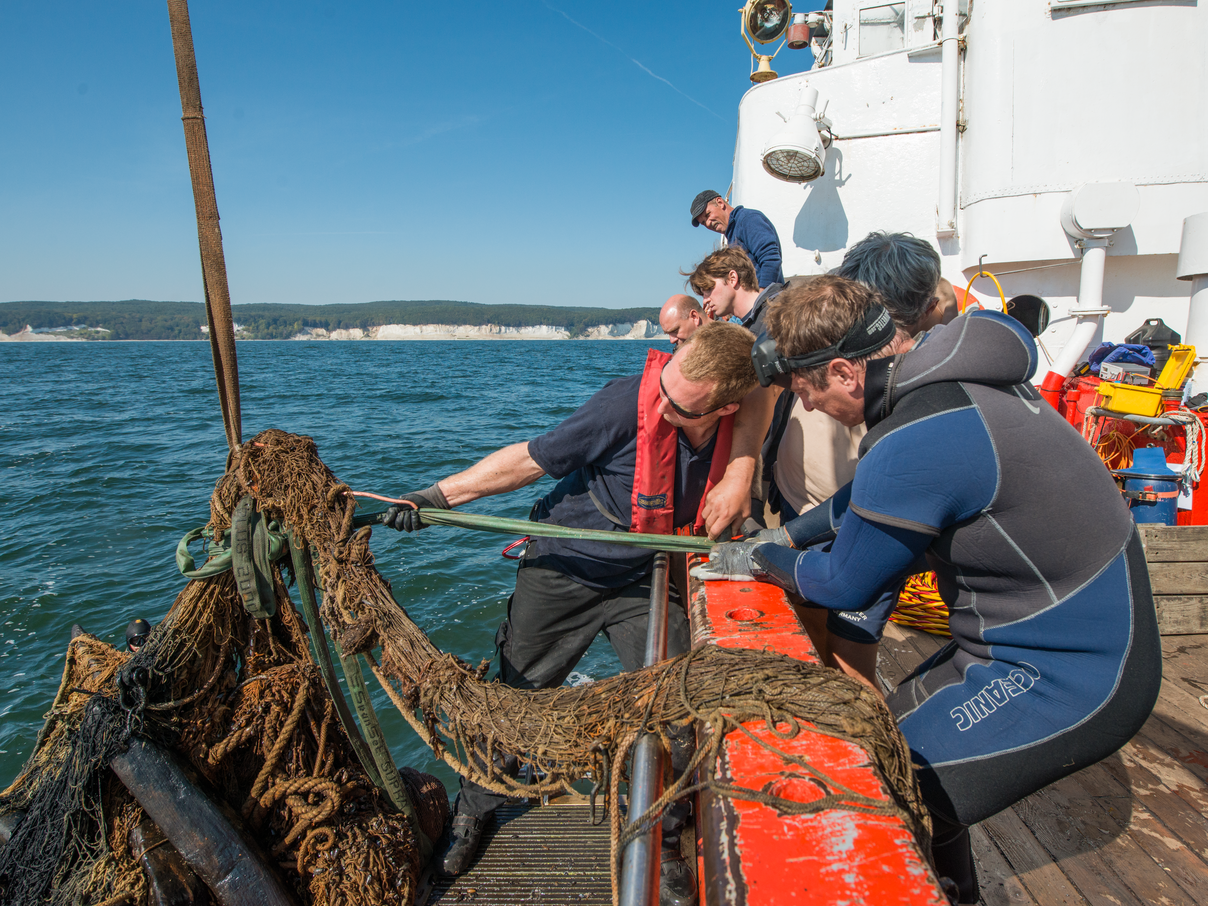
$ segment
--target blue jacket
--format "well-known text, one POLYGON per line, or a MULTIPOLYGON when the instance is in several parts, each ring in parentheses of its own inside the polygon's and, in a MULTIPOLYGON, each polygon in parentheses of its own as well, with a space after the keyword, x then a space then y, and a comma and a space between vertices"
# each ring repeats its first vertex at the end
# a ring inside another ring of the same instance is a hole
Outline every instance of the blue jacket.
POLYGON ((775 228, 762 212, 737 205, 731 213, 725 236, 728 245, 743 248, 755 263, 759 288, 765 288, 784 281, 781 247, 775 228))

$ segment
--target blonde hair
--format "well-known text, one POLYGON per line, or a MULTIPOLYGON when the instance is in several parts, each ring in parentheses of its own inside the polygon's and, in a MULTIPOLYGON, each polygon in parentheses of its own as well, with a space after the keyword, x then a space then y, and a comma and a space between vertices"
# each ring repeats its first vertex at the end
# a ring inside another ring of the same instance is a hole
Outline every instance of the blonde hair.
POLYGON ((707 322, 697 329, 683 344, 677 354, 680 358, 680 369, 685 379, 694 383, 710 382, 714 384, 705 408, 714 409, 741 400, 758 382, 751 358, 751 351, 756 337, 748 330, 730 322, 707 322))

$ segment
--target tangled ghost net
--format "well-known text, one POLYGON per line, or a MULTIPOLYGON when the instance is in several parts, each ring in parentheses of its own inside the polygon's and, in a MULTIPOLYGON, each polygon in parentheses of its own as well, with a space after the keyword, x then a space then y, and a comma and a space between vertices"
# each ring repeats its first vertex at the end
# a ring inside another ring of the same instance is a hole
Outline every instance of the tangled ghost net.
MULTIPOLYGON (((580 686, 528 692, 483 680, 485 672, 437 649, 397 603, 373 564, 367 527, 354 531, 355 497, 321 462, 312 439, 270 429, 237 449, 212 496, 209 532, 221 539, 245 496, 299 548, 314 553, 322 596, 321 619, 348 658, 363 656, 399 711, 439 757, 463 775, 496 792, 523 797, 576 793, 571 784, 590 777, 612 816, 614 857, 629 836, 651 825, 671 802, 705 788, 719 795, 764 801, 789 814, 835 808, 901 815, 927 853, 929 826, 903 740, 886 706, 872 690, 831 670, 767 652, 723 649, 708 645, 650 668, 580 686), (869 799, 827 778, 824 769, 781 751, 789 769, 809 775, 824 795, 804 804, 723 781, 717 769, 724 734, 749 721, 764 721, 776 739, 791 739, 803 726, 862 745, 885 779, 895 802, 869 799), (699 741, 691 768, 645 814, 622 831, 616 804, 628 754, 642 733, 673 734, 695 725, 699 741), (524 784, 499 767, 509 755, 535 767, 535 781, 524 784)), ((345 732, 307 643, 307 628, 292 604, 280 565, 269 568, 275 614, 263 620, 248 615, 230 571, 189 582, 145 647, 132 657, 85 635, 71 642, 64 680, 34 752, 16 782, 0 796, 0 815, 23 815, 9 844, 0 848, 0 903, 145 903, 148 894, 129 833, 145 819, 141 806, 106 767, 134 739, 146 739, 174 752, 212 799, 224 804, 302 902, 329 904, 412 903, 422 858, 447 819, 447 798, 435 779, 404 768, 406 800, 401 811, 382 791, 345 732)))

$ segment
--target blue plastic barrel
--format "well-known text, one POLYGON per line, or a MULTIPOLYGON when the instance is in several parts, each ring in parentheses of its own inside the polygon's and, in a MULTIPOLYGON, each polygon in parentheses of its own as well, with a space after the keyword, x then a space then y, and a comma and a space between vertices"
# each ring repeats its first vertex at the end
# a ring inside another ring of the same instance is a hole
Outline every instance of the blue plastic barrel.
POLYGON ((1112 474, 1125 479, 1124 494, 1136 524, 1161 524, 1173 526, 1177 521, 1177 503, 1179 495, 1178 474, 1169 468, 1166 462, 1164 449, 1159 447, 1148 447, 1135 450, 1132 468, 1116 470, 1112 474))

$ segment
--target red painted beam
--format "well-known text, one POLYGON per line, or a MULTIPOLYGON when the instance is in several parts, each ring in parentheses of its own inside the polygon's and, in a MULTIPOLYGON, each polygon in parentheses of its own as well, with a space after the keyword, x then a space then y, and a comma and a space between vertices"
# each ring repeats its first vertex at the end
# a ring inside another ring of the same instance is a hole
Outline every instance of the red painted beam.
MULTIPOLYGON (((763 804, 712 796, 706 792, 701 797, 698 826, 698 863, 702 902, 708 906, 796 904, 948 906, 929 868, 902 819, 834 809, 811 815, 784 815, 763 804)), ((816 652, 780 588, 761 583, 707 582, 692 599, 691 616, 694 647, 704 644, 772 651, 817 664, 816 652)), ((789 742, 772 737, 760 721, 743 725, 755 736, 809 759, 829 776, 864 795, 892 801, 882 779, 861 747, 820 734, 804 732, 789 742)), ((736 730, 725 739, 720 778, 803 803, 822 797, 816 785, 790 775, 782 759, 736 730)))

